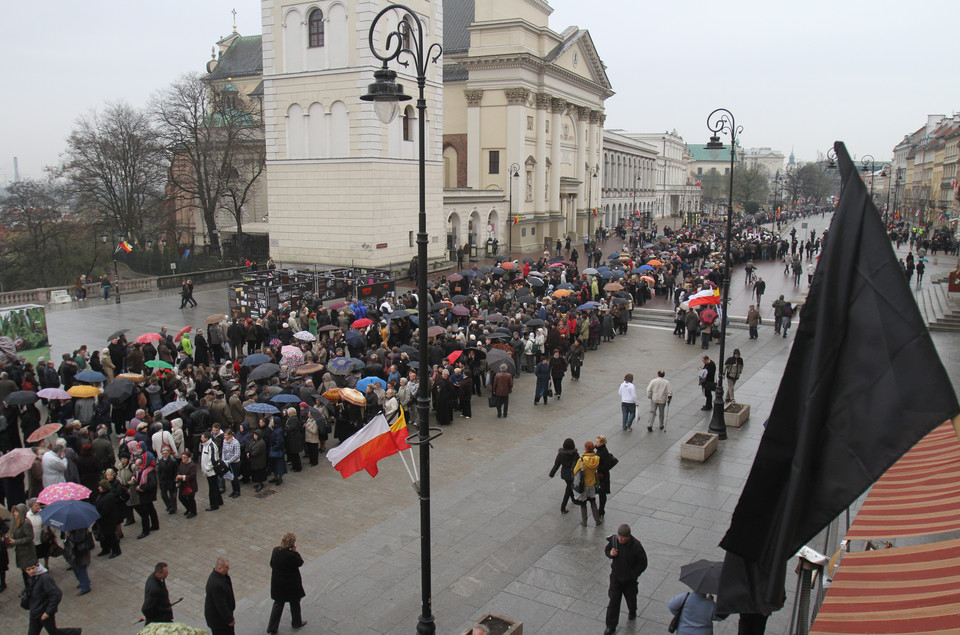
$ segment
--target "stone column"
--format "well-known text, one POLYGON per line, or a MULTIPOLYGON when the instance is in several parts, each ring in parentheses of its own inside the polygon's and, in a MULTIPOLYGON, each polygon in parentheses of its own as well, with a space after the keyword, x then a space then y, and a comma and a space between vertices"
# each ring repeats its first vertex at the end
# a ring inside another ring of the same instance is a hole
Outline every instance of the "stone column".
POLYGON ((513 208, 507 216, 512 224, 513 216, 523 210, 525 198, 524 194, 525 168, 524 164, 525 138, 525 115, 527 101, 530 95, 529 91, 523 88, 512 88, 503 90, 508 104, 507 114, 506 165, 506 186, 505 193, 509 202, 511 187, 513 188, 513 208), (515 163, 519 166, 521 176, 515 180, 510 173, 510 166, 515 163))
POLYGON ((481 185, 482 154, 481 141, 481 102, 483 94, 483 90, 465 90, 464 94, 468 104, 467 121, 467 187, 479 190, 481 185))
MULTIPOLYGON (((590 109, 585 107, 575 107, 577 115, 577 129, 575 133, 577 140, 577 148, 574 174, 581 183, 579 187, 575 207, 577 211, 575 217, 583 210, 585 221, 582 228, 582 232, 586 232, 588 223, 592 222, 587 219, 586 214, 589 210, 589 205, 586 199, 589 187, 586 180, 590 178, 586 172, 586 164, 588 157, 589 129, 589 121, 590 109)), ((580 236, 584 235, 577 230, 578 221, 574 218, 573 227, 568 226, 568 231, 577 232, 580 236)))
POLYGON ((551 103, 551 175, 549 181, 549 212, 560 212, 560 181, 561 159, 561 122, 562 114, 566 108, 566 104, 562 99, 552 98, 551 103))
POLYGON ((533 199, 534 211, 540 215, 549 209, 549 196, 545 193, 546 161, 546 141, 547 135, 546 131, 547 113, 551 104, 551 97, 544 93, 537 93, 536 102, 537 109, 535 127, 536 125, 536 143, 535 158, 537 162, 534 172, 534 194, 533 199))

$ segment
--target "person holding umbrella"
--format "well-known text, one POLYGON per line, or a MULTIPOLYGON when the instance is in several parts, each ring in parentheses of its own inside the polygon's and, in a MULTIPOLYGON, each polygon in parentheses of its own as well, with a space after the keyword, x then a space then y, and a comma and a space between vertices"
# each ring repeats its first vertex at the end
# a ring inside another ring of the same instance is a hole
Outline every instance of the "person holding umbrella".
POLYGON ((679 594, 669 601, 668 608, 673 615, 677 628, 676 632, 680 635, 711 635, 713 631, 712 623, 715 618, 714 613, 716 607, 713 596, 719 589, 722 562, 699 560, 681 567, 680 580, 689 586, 693 591, 679 594))

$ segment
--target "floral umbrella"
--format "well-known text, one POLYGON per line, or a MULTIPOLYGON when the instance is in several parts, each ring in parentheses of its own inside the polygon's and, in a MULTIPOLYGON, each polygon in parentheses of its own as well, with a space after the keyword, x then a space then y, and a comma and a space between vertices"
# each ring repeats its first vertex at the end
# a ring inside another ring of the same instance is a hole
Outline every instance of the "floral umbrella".
POLYGON ((307 331, 299 331, 294 334, 294 338, 301 341, 306 341, 311 342, 316 340, 316 338, 311 332, 307 331))
POLYGON ((304 357, 302 352, 297 347, 291 346, 284 346, 280 363, 283 365, 292 370, 299 368, 304 362, 304 357))
POLYGON ((76 500, 82 500, 88 498, 91 493, 91 490, 77 483, 69 482, 62 482, 53 484, 43 489, 38 496, 38 501, 43 504, 48 505, 57 501, 76 500))

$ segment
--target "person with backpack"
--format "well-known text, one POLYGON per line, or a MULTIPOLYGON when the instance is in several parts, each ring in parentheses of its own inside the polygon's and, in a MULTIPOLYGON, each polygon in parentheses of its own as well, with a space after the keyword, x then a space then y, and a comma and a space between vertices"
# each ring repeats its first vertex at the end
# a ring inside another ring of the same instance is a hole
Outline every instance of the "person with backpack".
POLYGON ((562 447, 558 451, 554 466, 550 472, 548 477, 553 478, 559 469, 561 478, 565 483, 565 488, 561 506, 561 514, 568 513, 567 504, 569 500, 575 499, 572 486, 574 476, 573 471, 575 465, 580 457, 573 439, 568 438, 564 440, 562 447))
POLYGON ((727 390, 725 402, 734 402, 735 398, 734 394, 735 384, 742 374, 743 368, 743 360, 739 349, 734 349, 733 355, 726 360, 724 364, 724 375, 727 380, 727 390))
POLYGON ((610 476, 610 470, 618 464, 619 460, 610 453, 607 447, 607 438, 602 434, 597 436, 595 445, 596 449, 596 453, 599 458, 599 464, 597 470, 598 514, 601 521, 603 521, 607 496, 611 493, 610 476))

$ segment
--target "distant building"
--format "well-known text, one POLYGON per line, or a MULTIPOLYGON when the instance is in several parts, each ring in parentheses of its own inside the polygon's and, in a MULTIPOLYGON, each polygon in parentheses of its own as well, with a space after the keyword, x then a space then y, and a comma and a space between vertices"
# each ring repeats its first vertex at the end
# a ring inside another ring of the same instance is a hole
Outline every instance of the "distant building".
POLYGON ((657 210, 657 159, 659 155, 656 146, 630 137, 621 130, 603 130, 603 157, 601 202, 603 226, 614 227, 622 220, 641 221, 645 218, 653 218, 657 210))

